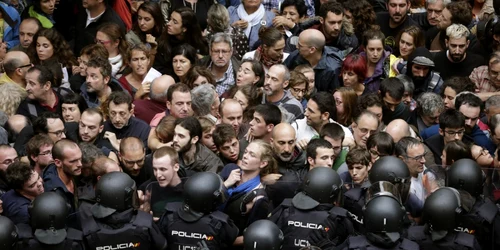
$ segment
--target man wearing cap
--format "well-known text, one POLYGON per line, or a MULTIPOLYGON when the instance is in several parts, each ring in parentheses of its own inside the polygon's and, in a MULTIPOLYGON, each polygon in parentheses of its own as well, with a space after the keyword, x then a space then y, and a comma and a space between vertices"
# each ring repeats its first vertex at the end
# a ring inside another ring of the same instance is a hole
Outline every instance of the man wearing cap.
POLYGON ((440 94, 441 88, 443 81, 439 73, 433 71, 435 65, 433 59, 432 55, 428 49, 424 47, 419 47, 410 55, 406 69, 406 75, 412 79, 415 86, 414 97, 418 98, 419 95, 424 92, 432 92, 440 94))

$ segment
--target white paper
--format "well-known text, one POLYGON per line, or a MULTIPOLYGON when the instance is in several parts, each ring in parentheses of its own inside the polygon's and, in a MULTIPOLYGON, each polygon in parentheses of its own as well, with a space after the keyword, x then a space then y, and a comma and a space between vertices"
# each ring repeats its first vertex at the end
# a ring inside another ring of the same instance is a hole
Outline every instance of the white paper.
POLYGON ((142 83, 143 84, 145 84, 147 82, 151 82, 158 77, 162 75, 161 73, 152 67, 151 67, 144 79, 142 83))

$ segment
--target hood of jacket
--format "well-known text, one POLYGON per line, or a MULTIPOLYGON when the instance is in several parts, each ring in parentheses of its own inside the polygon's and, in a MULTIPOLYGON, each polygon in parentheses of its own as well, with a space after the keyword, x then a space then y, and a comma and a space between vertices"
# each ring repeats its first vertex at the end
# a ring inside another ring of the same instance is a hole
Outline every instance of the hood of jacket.
MULTIPOLYGON (((384 73, 384 64, 386 60, 387 59, 388 59, 392 52, 390 50, 386 50, 389 48, 385 48, 384 53, 381 58, 376 64, 374 72, 372 76, 365 79, 365 84, 367 84, 371 82, 380 78, 384 73)), ((364 52, 359 53, 366 58, 367 58, 366 52, 362 51, 364 52)))
MULTIPOLYGON (((431 53, 427 48, 423 47, 417 47, 414 52, 410 55, 408 59, 407 66, 406 75, 412 78, 413 80, 413 76, 412 71, 411 69, 414 63, 415 58, 420 57, 426 58, 433 62, 433 57, 431 53)), ((430 68, 426 77, 426 78, 430 75, 432 70, 434 67, 433 66, 429 66, 430 68)))

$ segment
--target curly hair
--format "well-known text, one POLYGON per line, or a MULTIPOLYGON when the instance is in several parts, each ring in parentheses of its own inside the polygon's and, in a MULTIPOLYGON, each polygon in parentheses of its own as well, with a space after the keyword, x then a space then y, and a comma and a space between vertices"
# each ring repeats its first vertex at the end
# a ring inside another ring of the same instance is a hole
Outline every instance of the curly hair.
POLYGON ((355 34, 359 41, 361 40, 363 33, 367 30, 375 28, 376 24, 376 15, 372 5, 368 1, 364 0, 357 1, 345 1, 343 4, 344 9, 348 11, 352 14, 353 20, 352 24, 354 28, 355 34))
POLYGON ((21 87, 16 84, 12 83, 5 83, 0 85, 0 110, 4 111, 9 117, 16 114, 18 108, 21 102, 27 97, 27 93, 21 87))
POLYGON ((448 4, 447 4, 445 8, 451 13, 451 18, 450 20, 452 24, 461 24, 465 26, 467 26, 471 23, 472 19, 472 13, 471 8, 468 2, 466 1, 455 1, 448 4))
POLYGON ((214 4, 208 9, 207 18, 208 27, 212 33, 223 32, 225 32, 228 28, 230 24, 230 20, 229 13, 227 9, 224 5, 218 4, 214 4))
POLYGON ((159 4, 155 2, 143 2, 139 7, 136 14, 137 20, 138 18, 138 12, 143 11, 150 14, 153 18, 154 22, 154 27, 150 31, 144 32, 139 28, 139 20, 135 21, 133 24, 132 30, 140 39, 144 44, 146 41, 146 34, 150 34, 156 38, 160 37, 164 29, 165 25, 165 20, 161 11, 161 8, 159 4))
POLYGON ((53 47, 53 55, 51 59, 54 58, 60 63, 65 66, 72 66, 79 65, 70 47, 62 35, 56 30, 51 28, 52 29, 44 29, 38 32, 33 39, 33 41, 28 49, 28 54, 31 58, 31 62, 34 64, 41 64, 41 61, 38 56, 36 50, 37 45, 37 41, 39 37, 44 37, 50 42, 53 47))

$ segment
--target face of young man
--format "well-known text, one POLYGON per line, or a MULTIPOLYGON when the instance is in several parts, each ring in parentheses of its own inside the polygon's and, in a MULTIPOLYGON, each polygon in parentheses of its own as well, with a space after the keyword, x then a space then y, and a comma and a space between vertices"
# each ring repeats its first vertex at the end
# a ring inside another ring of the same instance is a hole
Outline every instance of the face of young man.
POLYGON ((327 167, 331 168, 335 159, 334 149, 330 148, 318 147, 316 150, 316 157, 314 160, 312 157, 308 157, 308 161, 311 169, 315 167, 327 167))
POLYGON ((233 138, 229 141, 224 143, 219 149, 220 152, 223 157, 233 162, 235 162, 238 160, 239 154, 239 141, 236 139, 238 138, 233 138))
POLYGON ((153 172, 156 179, 157 180, 160 187, 164 187, 169 186, 173 179, 177 174, 177 172, 179 169, 179 164, 177 163, 173 164, 173 163, 168 155, 158 158, 153 158, 153 172))
POLYGON ((174 130, 173 147, 177 152, 182 153, 186 152, 191 149, 191 148, 198 140, 197 135, 193 138, 191 138, 189 130, 186 129, 179 125, 177 125, 174 130))

